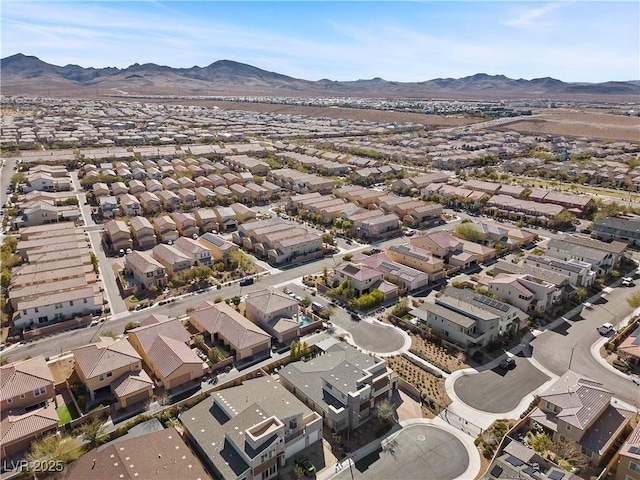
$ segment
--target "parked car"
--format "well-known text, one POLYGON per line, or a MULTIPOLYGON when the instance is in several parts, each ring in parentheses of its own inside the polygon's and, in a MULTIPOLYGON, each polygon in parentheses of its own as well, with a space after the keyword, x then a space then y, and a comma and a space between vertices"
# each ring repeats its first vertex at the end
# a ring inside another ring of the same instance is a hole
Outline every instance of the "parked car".
POLYGON ((629 277, 624 277, 623 276, 621 285, 624 286, 631 287, 635 285, 633 281, 633 278, 629 277))
POLYGON ((356 321, 360 321, 361 319, 360 315, 358 313, 352 312, 351 315, 350 314, 352 320, 356 321))
POLYGON ((127 248, 126 250, 126 254, 128 254, 132 253, 132 249, 131 248, 127 248))
POLYGON ((312 476, 317 472, 316 468, 307 458, 303 457, 304 458, 297 459, 294 461, 295 465, 301 467, 303 470, 305 475, 308 476, 312 476))
POLYGON ((240 280, 239 285, 241 286, 245 286, 250 285, 254 283, 254 278, 252 277, 244 277, 240 280))
POLYGON ((610 334, 615 332, 615 330, 612 324, 610 323, 603 323, 601 326, 597 327, 597 330, 600 335, 606 336, 610 334))
POLYGON ((499 365, 501 369, 502 368, 508 370, 515 367, 516 364, 514 359, 510 357, 507 357, 501 361, 499 365))

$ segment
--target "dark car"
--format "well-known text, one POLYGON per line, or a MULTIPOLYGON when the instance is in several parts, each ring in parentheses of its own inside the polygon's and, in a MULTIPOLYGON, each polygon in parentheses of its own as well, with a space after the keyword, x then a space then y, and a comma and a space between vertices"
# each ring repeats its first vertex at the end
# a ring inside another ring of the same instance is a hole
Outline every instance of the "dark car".
POLYGON ((308 476, 313 476, 316 472, 317 471, 315 466, 306 458, 301 458, 294 461, 295 465, 301 467, 303 470, 305 475, 308 476))
POLYGON ((361 319, 359 314, 354 312, 350 314, 352 320, 356 321, 360 321, 361 319))
POLYGON ((515 362, 513 358, 509 357, 507 357, 500 362, 499 366, 502 368, 507 370, 515 367, 515 362))
POLYGON ((240 280, 239 285, 241 286, 245 286, 250 285, 254 283, 254 278, 252 277, 244 277, 240 280))

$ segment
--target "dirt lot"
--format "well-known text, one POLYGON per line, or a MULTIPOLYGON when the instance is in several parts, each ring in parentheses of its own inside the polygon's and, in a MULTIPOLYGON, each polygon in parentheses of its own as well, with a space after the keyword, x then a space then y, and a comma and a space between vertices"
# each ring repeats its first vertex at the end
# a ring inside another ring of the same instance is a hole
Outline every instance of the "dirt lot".
POLYGON ((640 137, 640 117, 631 117, 603 112, 566 110, 558 109, 548 109, 534 112, 535 118, 523 118, 498 128, 500 131, 511 130, 527 134, 547 134, 571 137, 587 137, 605 140, 637 142, 640 137))
POLYGON ((49 364, 49 367, 54 377, 55 384, 61 383, 71 377, 74 371, 74 366, 75 362, 74 358, 66 358, 53 363, 49 364))

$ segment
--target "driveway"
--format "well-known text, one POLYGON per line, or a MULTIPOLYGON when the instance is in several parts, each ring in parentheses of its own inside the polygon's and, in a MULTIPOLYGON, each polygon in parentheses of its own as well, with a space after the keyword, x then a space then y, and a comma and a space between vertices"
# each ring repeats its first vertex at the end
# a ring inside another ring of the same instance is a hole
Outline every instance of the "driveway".
POLYGON ((466 472, 469 465, 469 456, 464 444, 453 434, 433 425, 418 424, 406 427, 399 431, 397 435, 382 448, 362 458, 357 460, 351 471, 346 463, 342 463, 342 470, 331 478, 338 480, 365 479, 377 480, 382 479, 407 480, 411 479, 422 480, 449 480, 457 478, 466 472))
POLYGON ((515 369, 505 370, 498 366, 491 370, 486 370, 476 374, 464 375, 457 379, 454 384, 455 393, 463 402, 469 406, 482 411, 492 413, 502 413, 509 412, 517 407, 523 398, 549 380, 550 377, 538 370, 521 353, 513 357, 516 363, 515 369))

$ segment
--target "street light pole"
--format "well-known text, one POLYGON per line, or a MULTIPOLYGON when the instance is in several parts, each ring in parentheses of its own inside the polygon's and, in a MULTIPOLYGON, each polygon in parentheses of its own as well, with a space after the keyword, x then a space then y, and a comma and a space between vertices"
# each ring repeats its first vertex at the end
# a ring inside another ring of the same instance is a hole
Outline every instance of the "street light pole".
POLYGON ((568 369, 571 370, 571 366, 574 350, 578 344, 579 343, 574 344, 571 350, 569 362, 568 369))

